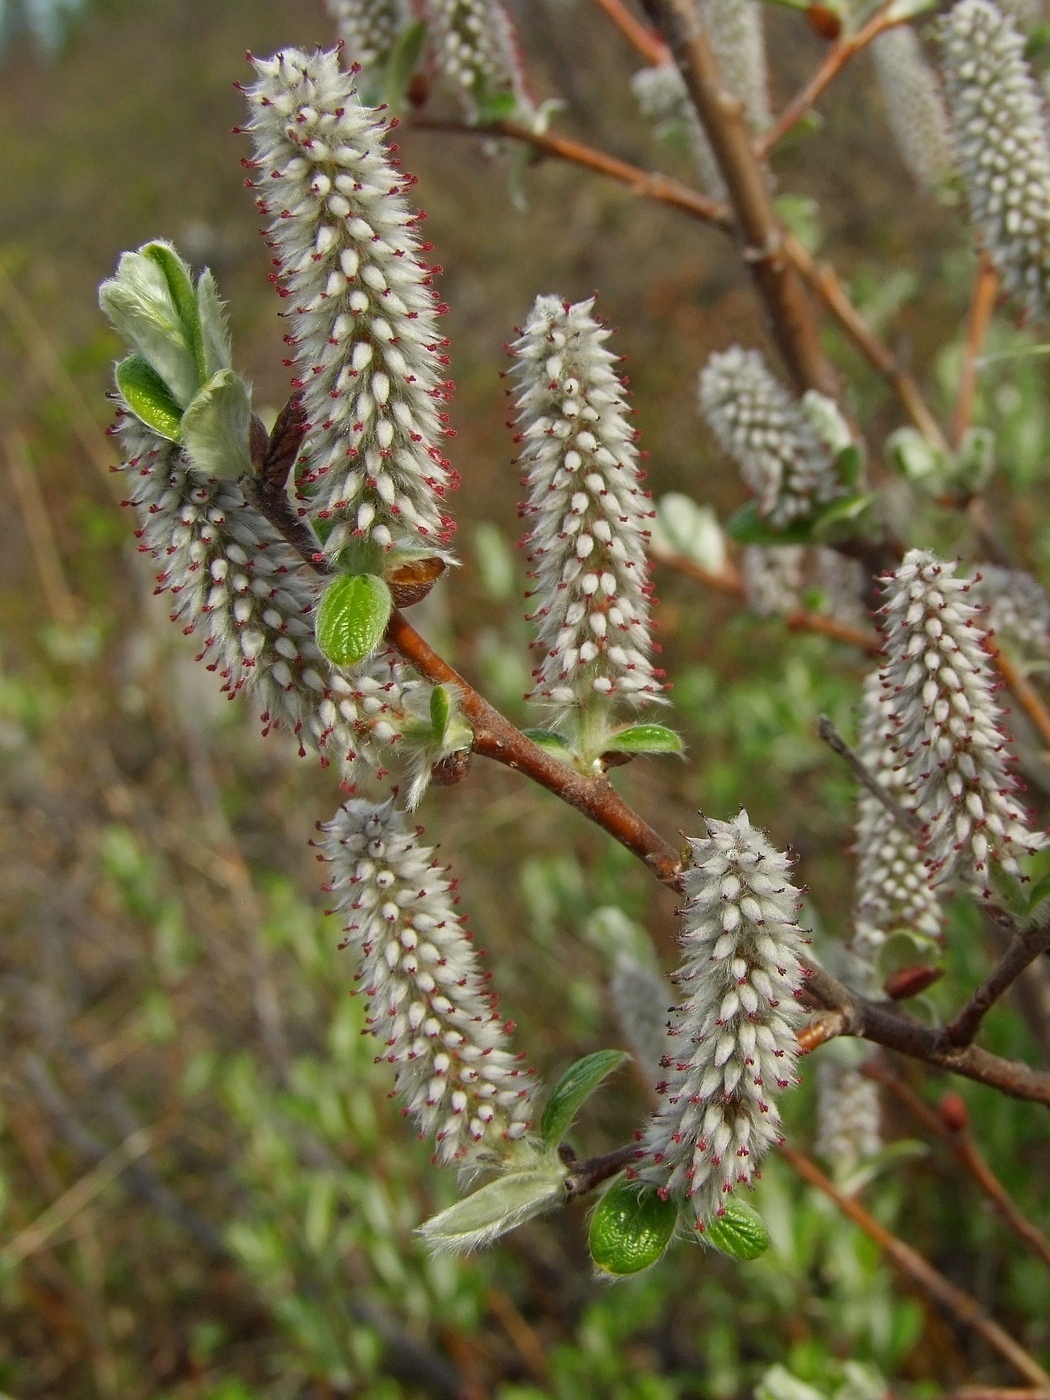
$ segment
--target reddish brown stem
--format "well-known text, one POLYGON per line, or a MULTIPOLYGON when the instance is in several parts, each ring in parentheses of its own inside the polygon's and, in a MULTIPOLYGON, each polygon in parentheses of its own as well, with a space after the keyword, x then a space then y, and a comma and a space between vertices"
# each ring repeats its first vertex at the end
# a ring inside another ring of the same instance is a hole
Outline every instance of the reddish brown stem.
POLYGON ((957 399, 952 424, 952 446, 958 448, 970 424, 977 385, 981 352, 995 306, 1000 284, 999 276, 987 252, 981 250, 971 304, 957 399))
POLYGON ((1050 1267, 1050 1241, 1019 1209, 1005 1188, 988 1166, 968 1130, 953 1131, 944 1121, 910 1086, 876 1057, 861 1068, 865 1076, 884 1086, 934 1136, 946 1146, 989 1199, 1008 1226, 1045 1263, 1050 1267))
POLYGON ((669 61, 670 54, 661 38, 637 20, 620 0, 594 0, 598 6, 642 57, 653 66, 669 61))
POLYGON ((682 863, 680 854, 627 805, 605 776, 586 776, 544 753, 491 705, 430 646, 399 611, 395 609, 387 628, 387 642, 429 682, 451 686, 457 695, 463 714, 474 731, 474 751, 519 771, 584 814, 641 859, 662 883, 674 886, 678 881, 682 863))
POLYGON ((630 187, 637 195, 678 209, 697 219, 728 231, 732 228, 731 213, 725 204, 703 196, 686 185, 662 173, 647 171, 602 151, 566 137, 549 132, 539 133, 511 122, 500 122, 484 127, 474 127, 459 121, 416 114, 412 119, 412 126, 417 129, 484 138, 496 135, 529 144, 537 151, 568 162, 615 180, 630 187))
POLYGON ((1050 748, 1050 712, 1038 693, 1009 656, 998 646, 993 638, 989 638, 988 647, 1009 689, 1025 711, 1045 744, 1050 748))
POLYGON ((798 391, 814 389, 837 398, 840 379, 821 348, 816 322, 802 280, 785 253, 783 233, 774 209, 768 174, 753 150, 742 101, 723 89, 714 55, 701 22, 695 0, 643 0, 644 8, 668 44, 682 74, 688 92, 702 122, 729 193, 743 243, 743 255, 768 316, 773 336, 798 391))
POLYGON ((785 107, 775 123, 756 142, 756 151, 760 159, 766 159, 775 145, 807 115, 845 66, 877 36, 903 20, 890 18, 888 8, 874 15, 855 35, 841 37, 827 53, 822 63, 803 87, 785 107))
POLYGON ((807 998, 818 1006, 842 1013, 846 1023, 843 1033, 860 1037, 994 1088, 1011 1097, 1050 1106, 1050 1073, 1034 1069, 1026 1064, 1001 1058, 975 1046, 959 1048, 946 1047, 941 1030, 924 1026, 908 1017, 895 1004, 871 1002, 856 995, 819 967, 808 968, 804 991, 807 998))
POLYGON ((948 444, 939 424, 926 404, 918 385, 887 347, 877 337, 851 302, 837 274, 829 264, 817 261, 791 232, 785 232, 785 252, 807 284, 819 297, 845 333, 871 366, 892 386, 915 427, 934 445, 947 451, 948 444))
POLYGON ((597 1157, 584 1160, 570 1160, 570 1170, 565 1182, 566 1193, 571 1199, 586 1194, 606 1180, 618 1174, 642 1156, 643 1151, 636 1142, 597 1157))
POLYGON ((955 1285, 873 1216, 857 1199, 841 1191, 805 1154, 785 1143, 780 1148, 781 1155, 802 1178, 829 1197, 847 1217, 875 1242, 899 1271, 950 1312, 959 1323, 975 1331, 1028 1381, 1039 1386, 1050 1386, 1050 1375, 1001 1326, 988 1316, 977 1300, 955 1285))
POLYGON ((1039 955, 1050 948, 1050 929, 1034 928, 1014 934, 1007 948, 986 979, 974 990, 969 999, 943 1031, 945 1043, 953 1048, 972 1044, 986 1014, 996 1002, 1039 955))

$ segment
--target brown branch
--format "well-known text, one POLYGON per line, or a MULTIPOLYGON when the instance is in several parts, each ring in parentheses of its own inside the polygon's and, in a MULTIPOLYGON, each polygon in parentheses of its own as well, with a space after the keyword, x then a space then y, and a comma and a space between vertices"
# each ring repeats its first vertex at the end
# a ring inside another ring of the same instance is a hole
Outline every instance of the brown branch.
POLYGON ((845 1019, 844 1033, 868 1040, 994 1088, 1011 1097, 1050 1106, 1050 1072, 1037 1070, 1023 1063, 1004 1059, 974 1046, 958 1048, 946 1046, 941 1029, 926 1027, 906 1016, 894 1005, 869 1001, 853 993, 821 968, 809 968, 804 990, 807 998, 819 1006, 842 1013, 845 1019))
POLYGON ((949 1127, 944 1118, 934 1110, 898 1075, 877 1057, 864 1065, 861 1071, 865 1076, 884 1086, 934 1136, 946 1146, 989 1199, 1008 1227, 1050 1267, 1050 1241, 1019 1209, 1006 1189, 987 1165, 972 1136, 964 1126, 960 1131, 949 1127))
POLYGON ((594 0, 598 6, 642 57, 650 64, 656 66, 668 61, 671 57, 661 38, 636 20, 621 0, 594 0))
POLYGON ((800 275, 785 254, 783 232, 774 210, 768 174, 754 152, 742 102, 723 89, 714 55, 702 26, 695 0, 641 0, 645 10, 669 45, 705 130, 728 190, 743 243, 743 254, 769 318, 772 334, 798 391, 813 389, 838 398, 839 378, 820 345, 816 320, 800 275))
POLYGON ((970 1386, 965 1386, 944 1396, 940 1400, 1050 1400, 1050 1389, 970 1386))
POLYGON ((986 1313, 976 1299, 952 1283, 913 1249, 889 1230, 856 1200, 839 1189, 805 1154, 785 1143, 780 1146, 780 1154, 802 1178, 828 1196, 848 1218, 876 1243, 895 1267, 950 1312, 960 1324, 976 1332, 1027 1380, 1038 1386, 1050 1386, 1050 1376, 1026 1350, 986 1313))
POLYGON ((1038 693, 1011 658, 998 645, 991 635, 986 645, 997 665, 1006 684, 1026 713, 1045 744, 1050 748, 1050 711, 1038 693))
POLYGON ((549 132, 542 133, 505 121, 483 126, 473 126, 452 119, 436 118, 417 113, 410 118, 413 129, 490 139, 495 135, 529 144, 537 151, 608 177, 628 186, 639 196, 670 206, 726 231, 733 227, 730 212, 725 204, 702 195, 681 182, 659 172, 647 171, 600 150, 571 139, 549 132))
POLYGON ((1045 927, 1035 927, 1015 932, 1006 950, 984 981, 975 989, 966 1003, 942 1032, 946 1044, 952 1047, 962 1047, 971 1045, 979 1030, 984 1017, 995 1003, 1039 955, 1050 948, 1050 930, 1045 927))
POLYGON ((827 53, 823 62, 803 87, 785 107, 776 121, 756 142, 756 152, 760 159, 766 159, 775 145, 804 118, 847 64, 879 34, 903 21, 899 18, 890 18, 888 6, 873 16, 856 34, 841 37, 827 53))
POLYGON ((385 634, 389 644, 428 681, 452 687, 458 696, 461 710, 474 732, 474 751, 523 773, 585 815, 642 860, 661 882, 674 886, 680 877, 682 863, 680 853, 653 830, 622 798, 604 776, 585 776, 542 751, 491 705, 426 642, 399 610, 394 610, 385 634))
POLYGON ((975 279, 957 398, 952 423, 951 438, 953 447, 958 448, 970 424, 977 385, 981 353, 994 309, 1000 286, 999 275, 987 252, 982 249, 975 279))
POLYGON ((879 340, 850 300, 837 274, 828 263, 817 261, 790 231, 786 231, 784 237, 785 252, 804 280, 815 293, 871 367, 885 379, 895 391, 914 426, 935 446, 947 451, 948 443, 936 419, 927 405, 917 383, 883 342, 879 340))
POLYGON ((587 1194, 601 1183, 622 1171, 644 1155, 644 1150, 635 1142, 596 1157, 580 1160, 567 1155, 564 1159, 571 1170, 565 1180, 566 1195, 571 1199, 587 1194))
POLYGON ((864 787, 879 801, 901 829, 913 838, 917 843, 921 843, 923 836, 923 826, 916 814, 904 808, 878 780, 852 747, 848 744, 827 715, 821 714, 818 718, 817 728, 820 739, 846 762, 859 783, 864 787))

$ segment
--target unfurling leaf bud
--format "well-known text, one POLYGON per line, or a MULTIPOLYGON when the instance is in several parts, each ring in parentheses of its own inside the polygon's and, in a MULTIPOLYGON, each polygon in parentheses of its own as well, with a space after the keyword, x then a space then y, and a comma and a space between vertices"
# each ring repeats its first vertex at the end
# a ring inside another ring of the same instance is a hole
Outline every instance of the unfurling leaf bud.
POLYGON ((588 1242, 592 1259, 599 1272, 616 1277, 633 1275, 649 1268, 661 1258, 672 1239, 678 1220, 678 1205, 652 1186, 637 1180, 622 1180, 614 1183, 601 1199, 591 1219, 588 1242))

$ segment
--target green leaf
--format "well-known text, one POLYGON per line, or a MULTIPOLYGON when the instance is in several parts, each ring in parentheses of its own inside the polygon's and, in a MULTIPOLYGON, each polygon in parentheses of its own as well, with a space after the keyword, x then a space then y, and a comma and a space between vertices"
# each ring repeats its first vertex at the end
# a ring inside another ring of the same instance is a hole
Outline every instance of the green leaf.
POLYGON ((748 1261, 758 1258, 769 1248, 770 1240, 766 1226, 757 1212, 746 1202, 730 1198, 726 1201, 723 1213, 704 1222, 704 1238, 723 1253, 739 1261, 748 1261))
POLYGON ((520 731, 539 748, 550 755, 563 760, 571 757, 571 747, 565 737, 556 731, 538 728, 528 728, 520 731))
POLYGON ((182 418, 181 439, 188 455, 197 469, 207 475, 226 480, 234 480, 253 471, 249 445, 251 402, 247 385, 233 370, 223 370, 213 376, 197 393, 186 408, 182 418))
POLYGON ((204 269, 197 282, 196 297, 199 320, 202 363, 202 375, 205 381, 222 370, 232 368, 232 351, 224 303, 219 298, 214 277, 209 269, 204 269))
POLYGON ((854 537, 869 530, 874 518, 875 497, 869 493, 863 493, 834 501, 818 510, 811 523, 813 539, 823 542, 836 541, 854 537))
POLYGON ((164 271, 153 258, 137 252, 122 254, 115 276, 103 282, 99 290, 99 306, 118 332, 152 367, 168 387, 171 395, 180 406, 185 407, 198 391, 202 382, 192 338, 192 329, 186 325, 176 305, 164 271))
POLYGON ((809 543, 812 537, 813 525, 811 520, 796 521, 780 529, 775 528, 759 514, 757 503, 752 501, 735 511, 726 524, 726 531, 730 537, 740 543, 777 545, 809 543))
POLYGON ((519 113, 518 98, 513 91, 507 90, 490 94, 475 87, 474 95, 477 112, 477 125, 481 126, 494 125, 505 120, 511 120, 519 113))
POLYGON ((433 741, 438 745, 442 744, 447 733, 452 708, 450 696, 447 688, 441 685, 436 685, 432 691, 430 697, 430 713, 433 741))
POLYGON ((1039 907, 1050 895, 1050 873, 1036 881, 1028 892, 1027 908, 1026 912, 1028 916, 1033 915, 1039 907))
POLYGON ((401 107, 411 80, 420 65, 427 33, 427 23, 423 20, 417 20, 402 30, 387 62, 384 78, 384 94, 386 102, 395 110, 401 107))
POLYGON ((162 380, 145 359, 138 355, 132 355, 117 365, 115 374, 116 384, 129 409, 143 422, 161 436, 173 442, 179 441, 182 412, 162 380))
POLYGON ((197 294, 194 288, 189 268, 170 243, 158 240, 144 245, 141 251, 143 255, 153 260, 161 269, 179 317, 186 329, 189 342, 193 349, 201 384, 208 378, 202 346, 197 294))
POLYGON ((855 443, 850 443, 839 452, 835 459, 835 469, 839 479, 846 487, 852 490, 858 485, 862 474, 864 463, 864 455, 861 446, 855 443))
POLYGON ((680 736, 669 728, 654 724, 641 724, 625 728, 614 733, 605 743, 605 750, 611 752, 636 754, 683 753, 683 744, 680 736))
POLYGON ((555 1148, 561 1141, 584 1101, 594 1092, 604 1079, 630 1057, 624 1051, 606 1050, 590 1054, 575 1062, 562 1076, 552 1090, 541 1119, 540 1134, 544 1143, 555 1148))
POLYGON ((595 1265, 605 1273, 616 1276, 630 1275, 651 1267, 663 1255, 674 1233, 678 1216, 678 1207, 672 1199, 663 1199, 655 1188, 637 1180, 617 1182, 605 1193, 592 1216, 589 1233, 589 1249, 595 1265))
POLYGON ((338 666, 354 665, 374 652, 381 641, 392 610, 392 601, 389 589, 384 580, 374 574, 343 575, 332 582, 322 596, 316 615, 316 638, 319 649, 328 660, 338 666))
POLYGON ((654 554, 680 554, 716 574, 720 574, 725 566, 726 550, 724 533, 712 508, 700 505, 681 493, 672 492, 661 497, 656 505, 656 515, 651 527, 651 549, 654 554))
POLYGON ((531 1218, 551 1209, 563 1200, 566 1169, 560 1164, 552 1163, 544 1167, 509 1174, 487 1184, 424 1223, 418 1231, 430 1248, 441 1251, 465 1252, 485 1245, 531 1218))

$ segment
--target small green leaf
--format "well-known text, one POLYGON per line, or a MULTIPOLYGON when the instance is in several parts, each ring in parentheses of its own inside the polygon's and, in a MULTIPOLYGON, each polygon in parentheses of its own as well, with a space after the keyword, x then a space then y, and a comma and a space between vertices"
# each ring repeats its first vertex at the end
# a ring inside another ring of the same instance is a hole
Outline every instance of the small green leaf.
POLYGON ((1034 914, 1042 903, 1050 896, 1050 873, 1036 881, 1028 892, 1028 900, 1026 913, 1030 916, 1034 914))
POLYGON ((430 697, 430 713, 433 742, 438 745, 442 744, 447 733, 452 708, 449 693, 446 687, 439 685, 432 690, 430 697))
POLYGON ((193 349, 201 384, 210 377, 206 369, 202 345, 198 299, 192 281, 190 270, 171 244, 164 241, 157 240, 143 246, 141 252, 156 263, 162 270, 176 310, 187 332, 188 339, 193 349))
POLYGON ((418 1230, 430 1248, 441 1251, 463 1252, 482 1247, 531 1218, 552 1208, 564 1199, 565 1167, 553 1163, 545 1167, 509 1174, 491 1182, 425 1222, 418 1230))
POLYGON ((617 731, 606 741, 605 748, 610 752, 637 754, 683 753, 683 744, 680 736, 669 728, 654 724, 639 724, 617 731))
POLYGON ((384 580, 374 575, 343 575, 328 586, 322 597, 316 613, 316 636, 318 646, 324 656, 335 665, 344 666, 354 665, 374 652, 381 641, 392 610, 392 601, 389 589, 384 580))
POLYGON ((386 102, 396 110, 400 107, 408 89, 410 81, 420 65, 427 33, 427 23, 418 19, 402 30, 387 62, 384 78, 384 93, 386 102))
POLYGON ((477 122, 478 126, 494 125, 505 120, 511 120, 518 114, 519 106, 517 97, 513 91, 507 90, 490 94, 476 87, 474 93, 475 104, 477 111, 477 122))
POLYGON ((202 376, 205 381, 222 370, 232 368, 232 351, 224 304, 219 297, 214 277, 209 269, 204 269, 197 282, 196 297, 199 320, 202 367, 202 376))
POLYGON ((758 1258, 769 1248, 770 1240, 766 1226, 757 1212, 746 1202, 730 1198, 726 1201, 723 1214, 705 1221, 704 1238, 722 1252, 739 1261, 748 1261, 758 1258))
POLYGON ((562 1076, 552 1090, 541 1119, 540 1134, 544 1143, 555 1148, 561 1141, 584 1101, 594 1092, 604 1079, 630 1057, 624 1051, 606 1050, 590 1054, 575 1062, 562 1076))
POLYGON ((117 365, 115 374, 116 384, 129 409, 143 422, 161 436, 173 442, 179 441, 182 412, 162 380, 145 359, 138 355, 132 355, 117 365))
POLYGON ((656 515, 651 527, 650 547, 654 554, 680 554, 716 574, 722 573, 725 567, 726 549, 724 533, 712 508, 699 505, 683 494, 672 492, 661 497, 656 506, 656 515))
POLYGON ((621 1276, 637 1273, 652 1266, 665 1252, 676 1227, 678 1208, 673 1199, 663 1199, 655 1188, 637 1180, 616 1182, 603 1196, 591 1219, 589 1235, 589 1249, 595 1265, 604 1273, 621 1276))
POLYGON ((186 452, 196 468, 204 474, 225 480, 234 480, 253 472, 249 443, 251 412, 251 401, 246 382, 232 370, 224 370, 215 374, 196 394, 184 411, 181 426, 181 438, 186 452))
POLYGON ((137 252, 122 254, 115 276, 102 282, 99 291, 99 305, 117 332, 148 362, 165 383, 175 401, 184 408, 202 386, 191 333, 174 302, 164 271, 153 258, 137 252))
POLYGON ((554 757, 564 759, 571 757, 571 748, 565 737, 556 731, 537 728, 522 729, 523 734, 542 750, 554 757))
POLYGON ((835 470, 840 481, 849 489, 855 489, 859 482, 863 471, 864 457, 861 446, 855 443, 850 443, 839 452, 835 459, 835 470))
POLYGON ((793 544, 804 544, 811 541, 814 523, 810 520, 796 521, 780 529, 774 528, 759 512, 757 502, 751 501, 734 512, 726 524, 726 533, 739 543, 776 545, 793 544))
POLYGON ((849 496, 832 502, 818 510, 811 523, 813 539, 823 542, 838 541, 868 532, 874 518, 875 497, 868 493, 849 496))

